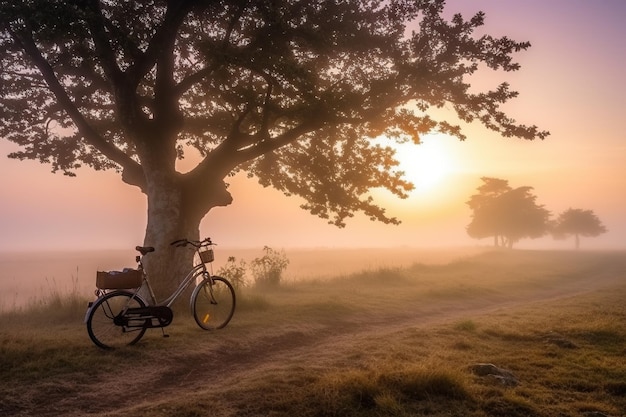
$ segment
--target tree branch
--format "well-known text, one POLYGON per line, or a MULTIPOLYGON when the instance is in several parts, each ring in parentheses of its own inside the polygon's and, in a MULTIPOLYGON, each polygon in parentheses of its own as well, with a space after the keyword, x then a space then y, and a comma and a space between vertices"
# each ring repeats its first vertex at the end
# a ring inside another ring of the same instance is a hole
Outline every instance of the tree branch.
MULTIPOLYGON (((122 89, 126 82, 123 73, 116 63, 115 52, 112 48, 105 30, 106 20, 104 17, 98 0, 91 0, 89 4, 91 13, 86 15, 86 20, 93 39, 97 55, 100 59, 99 61, 106 75, 118 90, 122 89)), ((115 91, 115 95, 119 95, 119 91, 115 91)))
POLYGON ((215 62, 212 66, 205 67, 181 80, 175 88, 174 94, 178 99, 195 84, 207 78, 214 71, 222 64, 215 62))
MULTIPOLYGON (((176 97, 179 98, 196 83, 201 81, 209 76, 214 71, 221 66, 221 62, 213 62, 213 65, 205 67, 194 73, 186 77, 177 85, 175 93, 176 97)), ((224 51, 228 47, 231 35, 237 22, 240 20, 247 6, 245 2, 241 2, 237 11, 230 20, 224 37, 221 43, 220 49, 224 51)))
POLYGON ((140 81, 166 54, 170 54, 174 46, 176 39, 175 33, 178 29, 191 9, 193 1, 187 0, 185 1, 169 1, 163 24, 157 29, 155 34, 152 38, 143 56, 137 58, 136 62, 127 71, 127 75, 132 81, 132 85, 136 86, 140 81))
POLYGON ((267 138, 244 148, 237 148, 233 146, 234 137, 230 140, 225 140, 200 162, 193 170, 186 174, 187 181, 200 181, 213 175, 223 178, 239 165, 252 160, 262 155, 272 152, 297 140, 307 133, 311 132, 321 127, 324 124, 321 118, 312 117, 303 122, 303 123, 276 137, 272 138, 267 138))
POLYGON ((80 112, 71 99, 57 78, 52 67, 42 55, 31 36, 27 34, 23 31, 20 33, 10 30, 9 31, 15 42, 17 42, 39 70, 49 88, 54 95, 61 106, 67 113, 74 123, 76 127, 87 142, 108 158, 122 167, 125 174, 124 179, 130 184, 138 186, 143 189, 145 180, 143 177, 143 172, 140 165, 118 148, 105 140, 102 136, 98 134, 80 112))

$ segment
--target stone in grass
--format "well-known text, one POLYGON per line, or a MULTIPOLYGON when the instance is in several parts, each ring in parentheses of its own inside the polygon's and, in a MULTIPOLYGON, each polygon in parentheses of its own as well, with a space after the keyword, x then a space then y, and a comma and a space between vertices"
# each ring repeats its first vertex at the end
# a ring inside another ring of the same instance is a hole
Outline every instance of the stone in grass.
POLYGON ((495 384, 507 387, 513 387, 518 385, 519 383, 518 379, 513 374, 513 373, 505 369, 500 368, 490 363, 478 363, 470 366, 470 371, 476 375, 485 378, 485 380, 489 381, 495 384))

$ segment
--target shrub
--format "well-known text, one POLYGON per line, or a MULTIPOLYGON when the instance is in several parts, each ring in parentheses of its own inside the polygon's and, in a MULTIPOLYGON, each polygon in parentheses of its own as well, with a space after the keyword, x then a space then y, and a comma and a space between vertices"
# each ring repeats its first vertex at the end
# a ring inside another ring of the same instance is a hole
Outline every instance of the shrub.
POLYGON ((255 283, 257 286, 279 286, 281 282, 283 272, 288 266, 289 262, 284 251, 277 251, 267 246, 263 247, 264 256, 253 259, 250 264, 255 283))
POLYGON ((246 273, 247 267, 246 262, 242 259, 237 262, 235 256, 229 256, 227 262, 225 265, 218 269, 217 275, 225 278, 231 282, 235 289, 240 289, 246 285, 246 273))
POLYGON ((454 327, 456 330, 468 332, 473 332, 476 330, 477 326, 472 320, 465 320, 456 324, 454 327))

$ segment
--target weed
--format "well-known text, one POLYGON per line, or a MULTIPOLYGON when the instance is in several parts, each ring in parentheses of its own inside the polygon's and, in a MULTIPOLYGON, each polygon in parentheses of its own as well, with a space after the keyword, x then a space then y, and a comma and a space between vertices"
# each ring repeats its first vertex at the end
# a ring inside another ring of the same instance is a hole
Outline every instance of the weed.
POLYGON ((467 332, 473 332, 477 329, 477 325, 471 320, 463 320, 465 321, 458 322, 454 327, 455 330, 467 332))
POLYGON ((229 256, 226 264, 216 271, 216 275, 226 278, 230 282, 236 290, 240 289, 246 286, 246 275, 247 265, 244 259, 240 259, 238 262, 234 256, 229 256))
POLYGON ((487 399, 482 407, 490 416, 524 417, 538 417, 542 416, 537 407, 526 399, 512 394, 505 394, 495 398, 487 399))
POLYGON ((237 299, 236 300, 237 305, 236 306, 237 313, 252 311, 265 311, 271 308, 271 302, 265 296, 250 291, 244 290, 239 290, 236 295, 237 299))
POLYGON ((533 334, 529 334, 524 332, 512 330, 503 329, 498 327, 483 330, 484 334, 492 337, 497 338, 503 341, 514 342, 534 342, 538 340, 537 336, 533 334))
POLYGON ((399 268, 381 267, 381 268, 354 273, 342 279, 348 282, 357 283, 360 285, 381 285, 385 286, 392 285, 406 285, 407 281, 406 271, 399 268))
POLYGON ((421 367, 416 367, 408 369, 389 373, 380 376, 379 378, 384 385, 400 393, 405 397, 407 401, 417 401, 436 397, 440 397, 447 400, 463 400, 469 398, 469 394, 465 384, 465 376, 452 370, 439 368, 429 369, 425 369, 421 367))
POLYGON ((280 285, 282 279, 282 275, 289 263, 289 261, 284 251, 277 251, 267 246, 262 249, 265 253, 262 257, 258 257, 252 260, 250 264, 255 283, 260 286, 267 286, 274 287, 280 285))
POLYGON ((471 350, 473 347, 473 345, 469 342, 465 340, 461 340, 463 341, 458 341, 454 343, 451 347, 454 349, 459 350, 471 350))
POLYGON ((39 297, 31 298, 27 304, 2 312, 2 319, 12 321, 18 323, 37 323, 44 325, 65 323, 75 321, 83 318, 88 302, 87 298, 80 292, 77 277, 72 277, 72 288, 67 292, 60 291, 55 281, 46 279, 47 288, 39 297))
POLYGON ((577 336, 592 344, 604 349, 621 348, 623 347, 626 340, 626 336, 621 329, 607 328, 605 329, 593 329, 577 334, 577 336))
POLYGON ((626 382, 624 381, 611 381, 604 384, 604 390, 610 394, 611 395, 622 397, 626 397, 626 382))

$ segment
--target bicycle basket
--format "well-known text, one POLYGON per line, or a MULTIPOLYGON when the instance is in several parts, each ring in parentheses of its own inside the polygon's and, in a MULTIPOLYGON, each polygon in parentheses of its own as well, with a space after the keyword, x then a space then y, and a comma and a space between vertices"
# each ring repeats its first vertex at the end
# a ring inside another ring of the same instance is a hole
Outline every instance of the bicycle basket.
POLYGON ((131 289, 140 287, 142 284, 142 271, 134 269, 126 269, 123 271, 111 271, 107 272, 103 271, 97 271, 96 280, 96 287, 99 289, 131 289))
POLYGON ((214 254, 213 249, 209 248, 209 249, 202 251, 199 253, 201 261, 204 263, 210 263, 214 261, 214 254))

